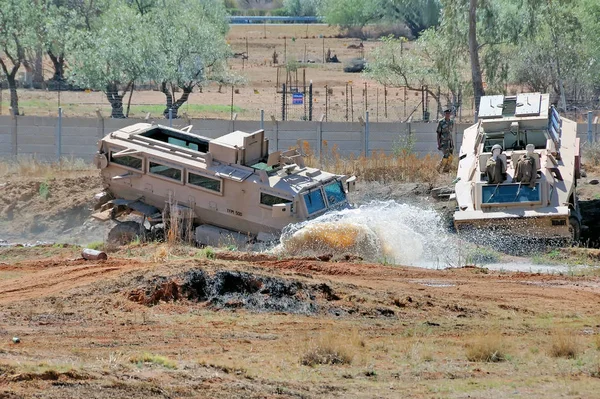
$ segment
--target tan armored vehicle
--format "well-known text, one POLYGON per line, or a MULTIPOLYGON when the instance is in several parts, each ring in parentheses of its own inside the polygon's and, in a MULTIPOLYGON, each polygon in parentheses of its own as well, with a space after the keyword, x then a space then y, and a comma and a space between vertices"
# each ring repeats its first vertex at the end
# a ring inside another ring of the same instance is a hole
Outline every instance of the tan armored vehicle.
POLYGON ((459 233, 475 230, 480 237, 491 230, 514 237, 540 239, 579 240, 581 220, 576 193, 576 182, 579 177, 579 140, 576 136, 576 123, 560 116, 554 107, 549 104, 549 94, 529 93, 515 96, 494 95, 482 97, 479 110, 479 122, 465 130, 460 151, 455 193, 457 208, 454 214, 454 224, 459 233))
POLYGON ((119 222, 109 233, 109 240, 143 233, 148 234, 164 229, 165 214, 176 214, 184 223, 189 222, 196 241, 201 244, 218 245, 229 243, 241 245, 258 241, 274 241, 286 225, 316 217, 330 210, 349 206, 345 193, 353 188, 355 179, 329 173, 305 166, 302 155, 296 150, 269 152, 263 129, 252 133, 236 131, 214 139, 203 137, 190 132, 191 126, 181 129, 176 129, 154 124, 138 123, 106 135, 100 142, 95 162, 101 173, 105 190, 113 199, 101 208, 115 219, 123 209, 144 216, 141 224, 129 221, 119 222))

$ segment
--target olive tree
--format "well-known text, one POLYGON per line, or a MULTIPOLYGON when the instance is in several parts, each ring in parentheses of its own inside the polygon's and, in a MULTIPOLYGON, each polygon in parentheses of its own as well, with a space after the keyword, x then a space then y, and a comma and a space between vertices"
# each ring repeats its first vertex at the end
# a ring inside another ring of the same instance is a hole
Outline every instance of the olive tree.
POLYGON ((283 0, 283 6, 287 15, 292 16, 314 16, 319 15, 322 6, 323 0, 283 0))
POLYGON ((101 17, 97 29, 72 31, 69 39, 67 76, 71 81, 80 86, 103 91, 112 108, 111 114, 112 118, 123 118, 123 97, 132 87, 136 80, 145 80, 156 67, 158 60, 152 55, 158 45, 159 36, 153 24, 148 23, 148 19, 126 4, 115 0, 101 17))
POLYGON ((224 4, 217 0, 164 0, 165 6, 152 10, 149 19, 159 38, 157 45, 153 52, 152 70, 150 74, 151 79, 160 84, 160 90, 166 96, 164 115, 168 117, 170 109, 173 117, 177 117, 179 108, 187 101, 194 88, 212 81, 229 84, 236 83, 235 75, 228 73, 227 60, 232 54, 224 36, 228 28, 224 4), (177 92, 181 92, 180 98, 176 98, 177 92))
POLYGON ((111 0, 46 0, 46 9, 44 25, 44 35, 43 39, 45 50, 52 63, 54 70, 52 81, 63 81, 65 78, 65 67, 68 56, 66 52, 69 46, 68 39, 79 37, 73 32, 82 31, 87 31, 91 32, 100 28, 102 14, 107 10, 111 3, 111 0))
POLYGON ((28 62, 28 54, 37 49, 40 43, 38 34, 40 25, 43 18, 43 9, 37 6, 34 2, 25 0, 0 0, 0 66, 3 75, 6 79, 8 83, 10 94, 10 104, 13 114, 19 114, 19 109, 17 89, 17 74, 21 67, 28 62))
POLYGON ((440 6, 440 0, 324 0, 320 10, 328 24, 337 25, 345 29, 356 27, 361 28, 368 24, 372 24, 400 22, 407 26, 414 37, 418 37, 422 31, 432 26, 436 26, 439 22, 440 6))
POLYGON ((450 92, 452 98, 446 98, 447 102, 457 103, 460 95, 470 83, 468 77, 464 72, 468 67, 467 58, 449 56, 447 49, 448 43, 443 36, 438 35, 434 29, 425 30, 419 39, 413 43, 410 49, 401 50, 404 39, 397 39, 390 37, 383 38, 381 44, 372 53, 367 66, 366 75, 387 86, 398 87, 404 86, 412 90, 421 90, 422 87, 427 86, 427 90, 440 106, 442 102, 437 89, 439 87, 441 93, 450 92))

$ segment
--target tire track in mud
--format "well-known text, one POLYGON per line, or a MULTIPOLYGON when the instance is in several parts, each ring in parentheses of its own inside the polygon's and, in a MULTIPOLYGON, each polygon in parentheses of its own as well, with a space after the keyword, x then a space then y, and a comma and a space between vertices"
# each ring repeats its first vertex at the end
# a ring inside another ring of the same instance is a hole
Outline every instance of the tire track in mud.
POLYGON ((93 282, 139 268, 148 266, 137 261, 127 260, 112 260, 108 262, 95 262, 82 264, 78 261, 64 261, 50 268, 46 268, 42 262, 37 262, 33 265, 24 263, 21 267, 9 266, 11 271, 20 270, 28 273, 21 277, 4 281, 0 280, 0 304, 43 297, 93 283, 93 282))

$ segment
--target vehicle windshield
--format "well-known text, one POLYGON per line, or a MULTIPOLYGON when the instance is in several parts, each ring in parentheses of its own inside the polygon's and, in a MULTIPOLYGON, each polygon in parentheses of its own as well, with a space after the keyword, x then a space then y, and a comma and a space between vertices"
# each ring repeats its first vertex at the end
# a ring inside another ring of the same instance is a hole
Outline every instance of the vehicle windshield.
POLYGON ((532 188, 526 185, 512 184, 490 185, 482 186, 482 204, 494 204, 517 203, 538 203, 541 201, 540 192, 540 184, 538 183, 532 188))
POLYGON ((524 150, 527 144, 533 144, 537 150, 546 148, 547 132, 543 129, 533 130, 525 130, 517 132, 506 131, 490 132, 486 132, 484 144, 483 152, 491 152, 492 147, 497 144, 502 147, 503 151, 514 150, 524 150))
POLYGON ((309 215, 310 215, 319 211, 325 209, 325 204, 321 189, 317 189, 307 193, 303 194, 303 196, 309 215))
POLYGON ((338 179, 324 186, 325 193, 329 206, 333 206, 346 200, 346 195, 343 189, 342 183, 338 179))

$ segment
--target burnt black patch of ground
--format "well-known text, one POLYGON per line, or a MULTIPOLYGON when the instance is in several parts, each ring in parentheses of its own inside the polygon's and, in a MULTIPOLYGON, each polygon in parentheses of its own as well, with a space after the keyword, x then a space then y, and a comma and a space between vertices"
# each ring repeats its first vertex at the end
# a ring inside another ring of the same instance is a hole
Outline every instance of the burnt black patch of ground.
POLYGON ((128 299, 150 306, 163 302, 183 300, 205 303, 215 310, 242 308, 252 311, 261 312, 281 312, 299 314, 315 314, 322 310, 321 302, 335 301, 341 299, 327 283, 309 284, 298 280, 267 276, 245 272, 222 270, 211 275, 202 269, 192 269, 176 276, 170 277, 157 277, 128 293, 128 299))

